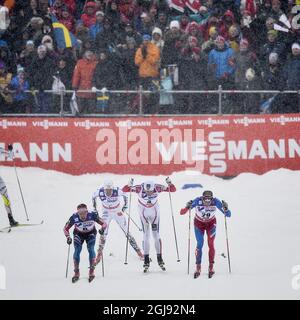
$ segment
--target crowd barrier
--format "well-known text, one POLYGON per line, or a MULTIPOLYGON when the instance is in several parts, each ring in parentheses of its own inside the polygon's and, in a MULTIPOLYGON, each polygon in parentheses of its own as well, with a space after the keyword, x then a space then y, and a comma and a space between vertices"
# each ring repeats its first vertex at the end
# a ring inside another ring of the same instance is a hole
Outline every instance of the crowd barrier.
MULTIPOLYGON (((196 104, 203 105, 199 112, 195 111, 196 114, 207 113, 220 115, 234 113, 244 114, 253 113, 272 113, 272 105, 278 103, 282 105, 283 112, 292 112, 290 111, 285 111, 284 105, 292 101, 284 101, 293 96, 292 102, 294 105, 293 112, 300 112, 300 91, 286 90, 225 90, 220 84, 217 90, 168 90, 162 89, 148 90, 144 90, 142 86, 135 90, 108 90, 105 88, 94 91, 90 90, 76 90, 78 94, 84 94, 88 93, 94 95, 96 112, 88 112, 87 116, 101 116, 104 114, 119 114, 123 115, 132 114, 136 114, 140 115, 149 114, 145 105, 146 96, 157 95, 157 105, 160 105, 156 113, 166 113, 163 109, 171 110, 171 114, 178 113, 178 110, 172 113, 172 108, 162 105, 160 99, 165 94, 164 100, 171 100, 176 105, 174 109, 178 108, 178 100, 184 96, 186 99, 185 103, 188 104, 188 97, 202 97, 196 104), (134 104, 136 108, 126 107, 125 104, 134 104), (249 104, 251 110, 251 104, 254 106, 253 111, 249 110, 249 104)), ((77 106, 77 102, 71 103, 76 96, 74 90, 64 90, 44 90, 43 92, 52 96, 51 104, 53 109, 58 110, 54 113, 50 112, 46 114, 44 111, 39 112, 39 96, 40 92, 37 90, 25 90, 24 93, 26 93, 31 105, 31 115, 39 114, 65 117, 78 115, 78 110, 73 108, 77 106)), ((187 114, 191 113, 187 107, 181 108, 180 113, 187 114)), ((19 115, 12 112, 3 112, 3 116, 14 116, 19 115)), ((13 96, 15 91, 10 91, 13 96)), ((82 116, 86 115, 81 113, 82 116)), ((23 115, 28 116, 28 114, 23 115)))

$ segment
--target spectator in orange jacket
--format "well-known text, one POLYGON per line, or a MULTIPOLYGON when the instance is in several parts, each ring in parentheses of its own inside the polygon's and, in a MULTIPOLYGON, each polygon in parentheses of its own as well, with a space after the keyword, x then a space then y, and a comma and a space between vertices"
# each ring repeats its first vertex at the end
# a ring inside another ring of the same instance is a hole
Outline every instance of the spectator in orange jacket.
POLYGON ((149 35, 144 35, 143 38, 143 42, 139 49, 137 51, 135 57, 135 63, 139 68, 139 74, 140 78, 157 78, 159 75, 160 50, 159 49, 155 44, 151 43, 151 36, 149 35))
MULTIPOLYGON (((139 81, 145 90, 151 90, 156 91, 159 87, 159 76, 160 54, 160 50, 155 44, 151 43, 151 36, 146 33, 143 37, 143 42, 139 49, 136 51, 135 58, 135 63, 139 68, 139 81)), ((158 109, 158 104, 159 96, 156 94, 152 94, 145 97, 144 107, 145 106, 144 113, 155 113, 158 109)))
MULTIPOLYGON (((84 54, 83 58, 78 61, 76 65, 74 70, 72 82, 72 86, 74 90, 91 90, 92 86, 92 82, 93 76, 97 63, 94 53, 89 50, 87 50, 84 54)), ((79 110, 80 113, 93 112, 95 108, 95 97, 94 93, 77 92, 76 94, 79 110)))

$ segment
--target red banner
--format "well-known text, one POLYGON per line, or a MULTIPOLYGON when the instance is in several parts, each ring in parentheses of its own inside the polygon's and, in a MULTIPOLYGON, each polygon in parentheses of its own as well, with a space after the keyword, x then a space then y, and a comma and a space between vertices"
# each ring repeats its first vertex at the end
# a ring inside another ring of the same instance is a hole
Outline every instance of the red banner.
MULTIPOLYGON (((90 173, 110 172, 120 174, 167 175, 177 171, 190 170, 212 175, 225 176, 234 176, 244 172, 250 172, 261 174, 274 169, 285 168, 300 171, 300 115, 295 114, 290 115, 269 115, 206 117, 199 116, 163 117, 95 118, 0 118, 0 147, 7 148, 7 144, 12 143, 14 148, 15 164, 21 167, 38 167, 60 171, 76 175, 90 173)), ((11 166, 13 161, 0 154, 0 165, 11 166)))

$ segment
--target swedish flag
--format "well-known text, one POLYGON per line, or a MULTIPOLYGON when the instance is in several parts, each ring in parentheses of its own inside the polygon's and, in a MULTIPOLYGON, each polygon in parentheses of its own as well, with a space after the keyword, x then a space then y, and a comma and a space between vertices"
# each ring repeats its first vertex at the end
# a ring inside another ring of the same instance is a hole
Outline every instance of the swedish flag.
POLYGON ((59 22, 56 17, 52 15, 51 17, 52 21, 53 31, 54 29, 54 34, 58 49, 59 48, 62 48, 78 47, 78 43, 77 39, 66 27, 66 26, 59 22))

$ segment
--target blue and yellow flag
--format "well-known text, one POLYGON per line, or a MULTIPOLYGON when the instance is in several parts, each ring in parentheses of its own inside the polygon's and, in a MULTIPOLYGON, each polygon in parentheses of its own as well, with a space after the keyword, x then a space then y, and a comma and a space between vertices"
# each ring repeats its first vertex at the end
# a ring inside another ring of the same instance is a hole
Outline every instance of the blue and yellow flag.
POLYGON ((53 16, 51 16, 55 39, 58 48, 62 48, 78 47, 79 45, 77 39, 66 27, 66 26, 59 22, 56 17, 52 15, 53 16))

